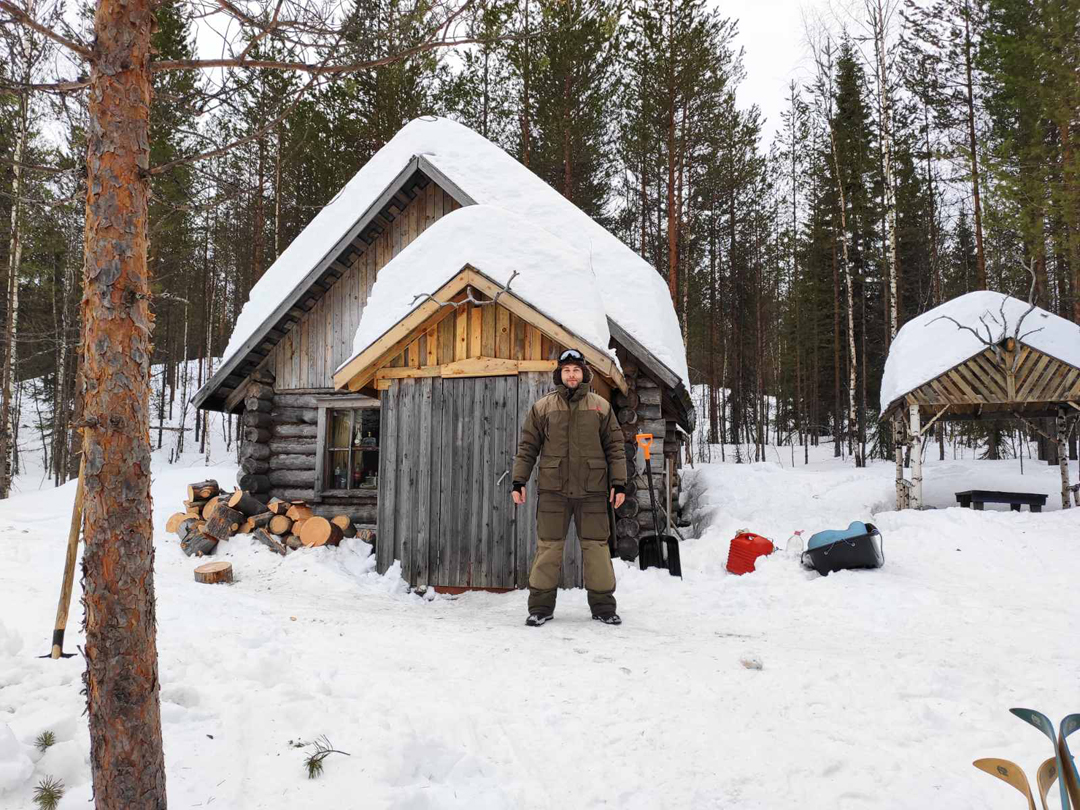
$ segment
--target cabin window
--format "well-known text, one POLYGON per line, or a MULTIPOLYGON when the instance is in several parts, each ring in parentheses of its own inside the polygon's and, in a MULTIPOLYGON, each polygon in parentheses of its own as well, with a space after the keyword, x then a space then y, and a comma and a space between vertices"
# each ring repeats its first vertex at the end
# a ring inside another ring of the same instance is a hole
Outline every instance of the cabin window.
POLYGON ((378 486, 380 412, 377 401, 367 400, 359 403, 349 401, 321 402, 319 408, 318 484, 317 495, 342 494, 354 491, 376 491, 378 486))

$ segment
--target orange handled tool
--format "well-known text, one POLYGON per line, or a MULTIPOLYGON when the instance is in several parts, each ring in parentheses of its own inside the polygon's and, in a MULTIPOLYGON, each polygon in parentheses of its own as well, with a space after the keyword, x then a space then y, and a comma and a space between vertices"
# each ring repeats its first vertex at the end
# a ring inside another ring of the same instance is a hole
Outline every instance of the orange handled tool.
POLYGON ((650 458, 650 448, 654 438, 652 434, 638 433, 635 437, 637 443, 644 451, 644 457, 647 462, 650 458))

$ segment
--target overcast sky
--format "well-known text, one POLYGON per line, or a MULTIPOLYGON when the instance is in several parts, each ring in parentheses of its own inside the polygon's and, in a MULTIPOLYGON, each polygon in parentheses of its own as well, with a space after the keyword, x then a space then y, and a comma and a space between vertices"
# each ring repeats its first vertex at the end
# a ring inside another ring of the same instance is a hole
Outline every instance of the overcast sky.
POLYGON ((761 147, 766 150, 780 124, 780 115, 784 107, 787 86, 792 78, 801 83, 810 75, 810 62, 806 55, 804 16, 825 4, 820 0, 717 0, 716 5, 723 15, 739 19, 737 43, 745 50, 746 79, 737 94, 740 106, 758 105, 766 119, 761 147))

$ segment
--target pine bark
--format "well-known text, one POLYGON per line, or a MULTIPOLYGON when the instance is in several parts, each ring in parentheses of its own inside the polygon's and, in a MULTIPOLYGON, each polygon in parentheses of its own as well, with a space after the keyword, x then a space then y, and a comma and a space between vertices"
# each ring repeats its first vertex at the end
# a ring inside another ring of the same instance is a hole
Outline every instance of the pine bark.
POLYGON ((94 802, 97 810, 158 810, 167 806, 161 730, 154 591, 148 407, 152 320, 147 262, 150 77, 149 65, 152 12, 149 0, 99 0, 95 17, 96 42, 90 76, 82 354, 84 358, 86 483, 83 570, 87 667, 86 680, 94 802))

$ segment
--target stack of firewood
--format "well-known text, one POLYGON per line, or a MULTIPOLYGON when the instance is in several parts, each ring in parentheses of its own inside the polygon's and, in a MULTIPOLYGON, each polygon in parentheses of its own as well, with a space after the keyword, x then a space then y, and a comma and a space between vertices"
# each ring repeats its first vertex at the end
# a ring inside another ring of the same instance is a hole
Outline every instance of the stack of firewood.
POLYGON ((369 530, 357 530, 348 515, 337 515, 329 519, 316 516, 305 501, 272 498, 266 504, 253 493, 242 490, 222 494, 217 481, 210 480, 188 485, 185 512, 177 512, 169 518, 166 529, 179 535, 182 550, 188 555, 203 556, 213 553, 219 541, 227 540, 235 534, 248 534, 278 554, 284 555, 291 549, 339 544, 344 537, 357 537, 369 543, 374 543, 374 533, 369 530))

